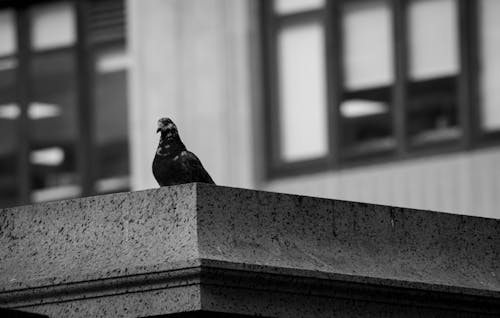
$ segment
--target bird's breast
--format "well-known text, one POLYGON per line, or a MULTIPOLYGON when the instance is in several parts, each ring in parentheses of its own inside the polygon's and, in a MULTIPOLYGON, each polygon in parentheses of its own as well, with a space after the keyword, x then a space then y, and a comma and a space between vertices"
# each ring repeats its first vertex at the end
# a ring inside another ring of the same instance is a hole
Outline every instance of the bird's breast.
POLYGON ((185 180, 187 172, 185 167, 180 159, 180 155, 170 156, 166 157, 157 155, 154 159, 153 164, 153 174, 156 179, 160 185, 165 186, 182 183, 185 180))

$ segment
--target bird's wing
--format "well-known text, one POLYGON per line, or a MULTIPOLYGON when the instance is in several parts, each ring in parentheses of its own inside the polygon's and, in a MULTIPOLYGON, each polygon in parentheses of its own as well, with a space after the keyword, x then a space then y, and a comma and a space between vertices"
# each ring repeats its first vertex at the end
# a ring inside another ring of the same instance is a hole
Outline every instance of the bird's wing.
POLYGON ((197 156, 193 153, 189 151, 184 151, 181 154, 181 158, 182 162, 186 165, 188 170, 191 171, 193 179, 200 182, 215 184, 215 183, 211 177, 208 173, 204 168, 201 162, 197 156))

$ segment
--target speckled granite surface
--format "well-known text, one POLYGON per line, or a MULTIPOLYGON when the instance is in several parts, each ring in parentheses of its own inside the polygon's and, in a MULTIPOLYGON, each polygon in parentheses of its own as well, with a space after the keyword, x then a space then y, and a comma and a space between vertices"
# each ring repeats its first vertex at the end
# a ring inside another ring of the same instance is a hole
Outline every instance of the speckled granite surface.
POLYGON ((196 260, 198 256, 196 218, 196 184, 183 186, 62 201, 31 205, 0 211, 0 291, 7 289, 43 286, 49 284, 56 284, 166 270, 180 267, 176 264, 191 260, 196 260))
POLYGON ((198 229, 200 257, 204 259, 221 260, 245 264, 254 264, 348 275, 357 280, 386 279, 395 280, 397 284, 423 283, 461 288, 477 289, 479 293, 500 294, 500 220, 457 215, 352 202, 209 186, 202 185, 198 191, 198 229))
POLYGON ((399 317, 456 317, 494 317, 500 314, 500 221, 488 219, 374 205, 198 184, 189 184, 173 187, 40 204, 0 211, 0 307, 18 308, 55 317, 140 317, 200 310, 256 315, 287 317, 399 317))

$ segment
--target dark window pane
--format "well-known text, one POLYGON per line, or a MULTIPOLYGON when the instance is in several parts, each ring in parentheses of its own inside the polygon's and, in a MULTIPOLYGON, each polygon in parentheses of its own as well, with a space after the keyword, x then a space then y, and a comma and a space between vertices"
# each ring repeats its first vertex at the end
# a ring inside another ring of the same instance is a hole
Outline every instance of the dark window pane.
POLYGON ((70 50, 64 50, 42 55, 33 56, 31 77, 32 85, 32 100, 29 106, 28 115, 30 122, 30 143, 31 147, 30 160, 32 167, 32 173, 33 201, 44 201, 78 196, 80 192, 76 170, 76 160, 77 118, 75 88, 75 76, 74 53, 70 50))
POLYGON ((392 130, 392 119, 391 90, 387 87, 378 87, 380 88, 367 89, 351 92, 344 93, 341 108, 341 115, 343 120, 342 127, 342 146, 344 149, 344 155, 349 156, 367 154, 377 152, 381 152, 393 149, 397 145, 392 130))
POLYGON ((0 59, 0 207, 4 207, 11 206, 17 203, 18 196, 17 185, 18 177, 17 173, 18 151, 18 128, 17 124, 20 113, 15 97, 16 87, 15 83, 16 61, 13 57, 9 59, 0 59))
POLYGON ((98 165, 96 191, 100 193, 129 190, 129 160, 128 137, 128 111, 127 88, 127 56, 123 45, 102 50, 96 55, 95 72, 95 116, 96 122, 95 129, 97 161, 98 165))
POLYGON ((409 35, 408 39, 409 55, 409 79, 408 132, 412 144, 418 145, 430 142, 436 142, 459 138, 461 132, 458 126, 457 93, 457 76, 459 72, 457 4, 456 0, 411 0, 408 7, 409 35))
POLYGON ((456 92, 457 77, 448 77, 410 83, 409 90, 408 132, 412 138, 412 142, 416 145, 429 142, 443 141, 453 139, 460 137, 460 131, 458 127, 458 118, 456 92))
POLYGON ((345 2, 343 6, 342 22, 343 40, 344 92, 340 110, 342 118, 342 145, 345 155, 358 155, 395 148, 395 141, 392 131, 391 87, 394 81, 392 25, 391 12, 389 2, 385 0, 367 1, 369 0, 345 2))
POLYGON ((107 43, 121 41, 125 38, 126 30, 126 1, 122 0, 91 0, 89 4, 88 21, 88 31, 89 41, 92 43, 107 43))

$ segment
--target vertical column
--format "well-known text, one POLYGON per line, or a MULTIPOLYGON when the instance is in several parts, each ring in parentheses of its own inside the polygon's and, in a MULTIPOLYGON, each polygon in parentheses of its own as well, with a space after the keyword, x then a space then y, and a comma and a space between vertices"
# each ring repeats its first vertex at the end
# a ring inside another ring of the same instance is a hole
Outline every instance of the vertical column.
POLYGON ((170 117, 176 122, 182 139, 190 150, 195 152, 218 184, 241 186, 250 186, 252 160, 251 127, 251 92, 249 79, 252 74, 249 51, 251 6, 247 1, 193 0, 151 1, 128 0, 129 39, 132 64, 130 77, 131 103, 130 107, 132 170, 134 188, 138 189, 157 186, 150 171, 158 138, 155 133, 157 118, 170 117))

